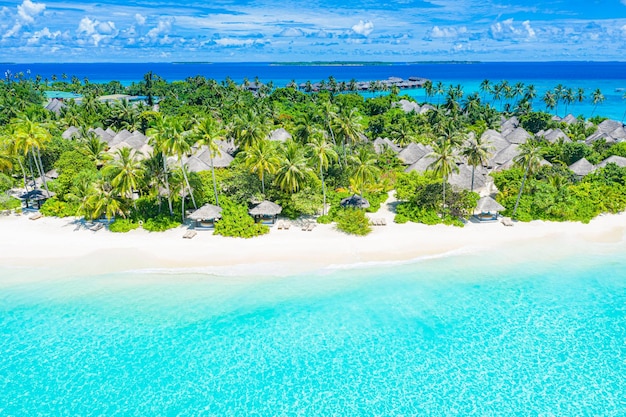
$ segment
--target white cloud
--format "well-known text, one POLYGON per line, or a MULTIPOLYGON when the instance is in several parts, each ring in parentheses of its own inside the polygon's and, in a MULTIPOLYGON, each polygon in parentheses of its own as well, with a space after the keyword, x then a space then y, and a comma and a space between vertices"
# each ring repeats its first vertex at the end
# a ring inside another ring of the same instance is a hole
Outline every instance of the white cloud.
POLYGON ((118 35, 119 31, 115 28, 115 23, 111 21, 103 22, 96 19, 93 20, 88 17, 84 17, 79 23, 77 30, 77 34, 90 37, 94 45, 98 46, 102 40, 112 38, 118 35))
POLYGON ((531 28, 530 21, 527 20, 522 23, 522 24, 526 31, 529 38, 533 38, 537 35, 532 27, 531 28))
POLYGON ((360 35, 367 36, 372 32, 374 28, 374 24, 370 21, 365 21, 360 20, 359 23, 356 24, 352 26, 352 30, 356 33, 360 35))
POLYGON ((286 28, 282 30, 282 31, 275 35, 275 36, 280 37, 300 37, 304 36, 304 32, 300 29, 296 28, 286 28))
POLYGON ((141 13, 136 13, 138 14, 135 14, 135 20, 137 23, 137 24, 141 26, 145 24, 146 22, 146 17, 140 14, 141 13))
POLYGON ((456 38, 459 34, 463 34, 467 33, 467 28, 463 26, 459 28, 449 27, 445 27, 441 28, 438 26, 434 26, 431 30, 429 34, 429 38, 456 38))
POLYGON ((526 21, 522 22, 522 27, 517 26, 512 18, 491 25, 489 33, 493 40, 519 40, 535 38, 536 34, 534 29, 530 26, 530 21, 526 21))
POLYGON ((45 10, 46 6, 44 3, 35 3, 29 0, 24 0, 22 4, 17 6, 18 11, 18 15, 21 21, 25 23, 34 23, 34 17, 41 13, 45 10))
POLYGON ((170 32, 172 24, 172 19, 160 19, 156 27, 152 28, 146 35, 147 38, 153 40, 161 36, 165 36, 170 32))
POLYGON ((34 44, 38 44, 41 39, 55 39, 61 35, 61 31, 59 31, 51 32, 48 27, 46 27, 40 31, 38 31, 34 32, 32 36, 28 39, 27 44, 32 45, 34 44))

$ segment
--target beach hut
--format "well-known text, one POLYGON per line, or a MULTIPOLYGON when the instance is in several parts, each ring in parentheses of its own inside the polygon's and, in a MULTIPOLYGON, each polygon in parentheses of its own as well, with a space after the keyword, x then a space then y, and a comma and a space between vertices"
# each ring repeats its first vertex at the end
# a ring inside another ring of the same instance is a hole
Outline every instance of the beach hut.
POLYGON ((583 158, 569 166, 569 169, 580 179, 593 171, 597 168, 592 164, 585 158, 583 158))
POLYGON ((486 196, 479 199, 477 206, 474 212, 475 217, 480 221, 496 221, 498 217, 498 212, 505 210, 505 207, 504 207, 490 196, 486 196))
POLYGON ((355 194, 350 197, 345 198, 340 201, 340 206, 346 208, 360 208, 365 209, 370 207, 368 200, 356 194, 355 194))
POLYGON ((36 203, 38 209, 41 208, 41 204, 56 194, 54 192, 50 192, 40 189, 34 189, 22 194, 18 196, 18 199, 23 200, 26 204, 26 208, 29 208, 29 204, 31 201, 36 203))
POLYGON ((278 214, 280 214, 282 210, 281 206, 275 203, 266 200, 254 206, 248 213, 254 218, 256 223, 275 224, 278 214))
POLYGON ((220 219, 221 217, 222 208, 211 204, 205 204, 205 205, 191 213, 188 217, 190 219, 194 222, 193 224, 194 228, 213 228, 215 225, 215 221, 220 219))

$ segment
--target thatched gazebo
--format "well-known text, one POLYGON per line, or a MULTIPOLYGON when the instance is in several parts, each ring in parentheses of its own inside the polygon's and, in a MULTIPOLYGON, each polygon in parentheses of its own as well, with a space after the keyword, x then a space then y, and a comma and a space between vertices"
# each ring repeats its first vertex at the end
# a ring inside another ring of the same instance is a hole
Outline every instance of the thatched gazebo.
POLYGON ((18 199, 25 201, 26 205, 26 208, 29 208, 29 202, 31 201, 36 203, 38 209, 41 208, 42 202, 44 202, 51 197, 55 196, 55 193, 40 189, 34 189, 25 193, 18 195, 18 199))
POLYGON ((221 217, 222 208, 211 204, 206 204, 189 215, 188 218, 194 221, 194 228, 211 228, 215 226, 215 221, 220 219, 221 217))
POLYGON ((474 212, 476 218, 480 221, 496 221, 498 217, 498 212, 505 210, 505 207, 489 196, 486 196, 479 199, 477 206, 474 212))
POLYGON ((248 212, 254 219, 258 223, 266 223, 273 224, 276 222, 278 214, 280 214, 282 210, 281 206, 275 203, 266 200, 251 208, 248 212))
POLYGON ((340 201, 340 206, 346 208, 359 208, 366 209, 370 207, 369 201, 359 195, 355 194, 350 197, 345 198, 340 201))

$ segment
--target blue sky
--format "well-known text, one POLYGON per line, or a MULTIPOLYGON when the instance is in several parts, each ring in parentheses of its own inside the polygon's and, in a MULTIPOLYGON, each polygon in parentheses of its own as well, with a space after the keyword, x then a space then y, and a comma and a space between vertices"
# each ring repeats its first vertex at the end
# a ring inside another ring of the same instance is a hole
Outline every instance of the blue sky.
POLYGON ((81 3, 70 0, 30 0, 0 1, 0 62, 128 62, 189 61, 229 62, 342 60, 349 61, 398 61, 461 60, 506 61, 583 60, 626 60, 626 0, 551 0, 545 1, 457 0, 313 0, 305 1, 283 0, 244 0, 182 1, 145 0, 141 1, 102 0, 94 3, 81 3))

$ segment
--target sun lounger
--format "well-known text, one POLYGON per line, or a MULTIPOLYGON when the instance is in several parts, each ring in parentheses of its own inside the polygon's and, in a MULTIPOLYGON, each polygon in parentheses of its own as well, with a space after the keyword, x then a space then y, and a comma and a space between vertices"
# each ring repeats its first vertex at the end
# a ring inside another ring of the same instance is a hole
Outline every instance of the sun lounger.
POLYGON ((310 223, 306 222, 302 224, 302 231, 307 231, 309 226, 309 224, 310 223))
POLYGON ((44 216, 40 213, 35 213, 30 216, 29 217, 30 220, 37 220, 43 217, 44 216))
POLYGON ((311 222, 311 223, 308 224, 308 226, 307 231, 311 231, 316 227, 316 223, 311 222))
POLYGON ((279 230, 283 229, 284 225, 283 221, 281 220, 276 223, 277 229, 279 230))
POLYGON ((197 232, 193 230, 188 230, 183 236, 183 238, 187 239, 191 239, 196 236, 197 232))
POLYGON ((290 228, 291 224, 289 221, 285 221, 283 224, 283 228, 284 230, 288 230, 290 228))
POLYGON ((94 232, 98 231, 104 227, 105 226, 101 223, 95 223, 94 225, 89 228, 89 230, 94 231, 94 232))

